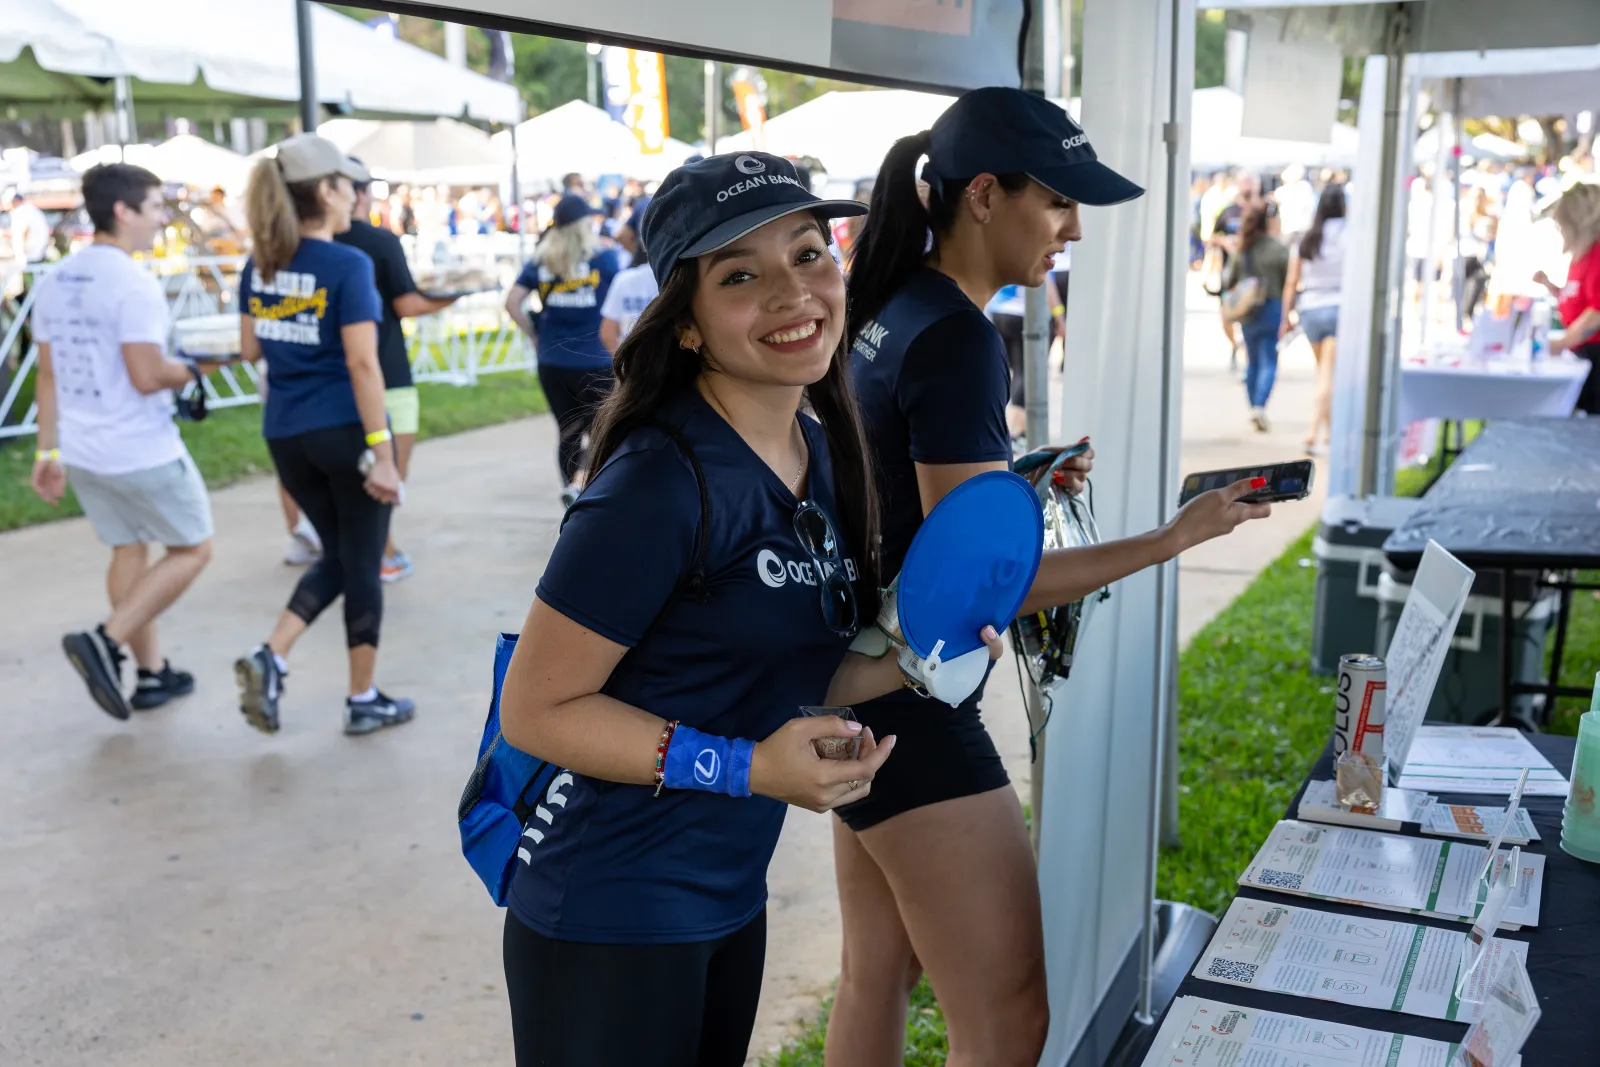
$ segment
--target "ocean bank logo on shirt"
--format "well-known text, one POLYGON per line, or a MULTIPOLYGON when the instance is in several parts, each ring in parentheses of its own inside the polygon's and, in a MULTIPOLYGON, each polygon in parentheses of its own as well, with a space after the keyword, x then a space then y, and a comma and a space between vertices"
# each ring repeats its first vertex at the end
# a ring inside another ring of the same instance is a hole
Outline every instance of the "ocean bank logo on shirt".
MULTIPOLYGON (((784 561, 771 549, 764 549, 757 555, 757 571, 763 583, 772 588, 780 588, 792 580, 798 584, 814 586, 818 584, 815 567, 810 562, 784 561)), ((847 578, 852 582, 857 581, 857 570, 853 559, 846 558, 844 564, 847 578)), ((824 571, 824 578, 832 571, 831 565, 823 564, 830 569, 824 571)))
POLYGON ((717 752, 709 747, 702 750, 697 756, 693 765, 695 778, 698 783, 703 786, 710 786, 716 783, 719 776, 721 767, 717 752))
POLYGON ((749 155, 741 155, 735 159, 735 167, 742 173, 749 175, 758 174, 764 172, 766 167, 763 162, 749 155))
POLYGON ((852 350, 869 361, 874 361, 889 332, 887 328, 874 320, 869 320, 858 333, 852 345, 852 350))
POLYGON ((248 301, 248 312, 254 320, 254 332, 259 339, 280 341, 315 346, 321 343, 321 321, 327 314, 328 295, 326 287, 318 287, 314 273, 279 270, 269 283, 256 276, 252 278, 252 293, 248 301), (277 296, 277 301, 269 302, 262 296, 277 296))

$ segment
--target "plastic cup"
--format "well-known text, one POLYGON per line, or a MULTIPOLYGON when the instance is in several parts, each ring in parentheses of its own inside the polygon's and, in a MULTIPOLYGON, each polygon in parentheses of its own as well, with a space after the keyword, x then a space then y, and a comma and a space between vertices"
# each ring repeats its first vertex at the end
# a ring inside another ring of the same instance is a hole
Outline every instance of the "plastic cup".
MULTIPOLYGON (((834 760, 854 760, 858 758, 862 736, 858 733, 852 736, 825 737, 813 739, 813 746, 819 757, 834 760)), ((853 722, 858 721, 850 707, 819 706, 801 706, 800 711, 803 716, 835 716, 846 721, 853 722)))
MULTIPOLYGON (((1587 862, 1600 863, 1600 707, 1583 715, 1580 719, 1576 750, 1569 778, 1570 790, 1563 814, 1561 848, 1569 854, 1587 862)), ((1600 706, 1600 690, 1597 690, 1595 703, 1600 706)))

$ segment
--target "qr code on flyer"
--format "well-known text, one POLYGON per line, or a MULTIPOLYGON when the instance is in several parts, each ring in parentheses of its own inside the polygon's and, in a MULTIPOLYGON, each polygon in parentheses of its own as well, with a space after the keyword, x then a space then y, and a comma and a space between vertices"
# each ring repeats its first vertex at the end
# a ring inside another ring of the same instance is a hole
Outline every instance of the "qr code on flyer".
POLYGON ((1206 977, 1223 981, 1251 984, 1259 967, 1259 964, 1250 964, 1216 958, 1211 961, 1206 973, 1206 977))
POLYGON ((1279 871, 1272 869, 1262 869, 1258 875, 1257 880, 1260 885, 1284 889, 1297 890, 1302 889, 1303 878, 1302 874, 1279 871))

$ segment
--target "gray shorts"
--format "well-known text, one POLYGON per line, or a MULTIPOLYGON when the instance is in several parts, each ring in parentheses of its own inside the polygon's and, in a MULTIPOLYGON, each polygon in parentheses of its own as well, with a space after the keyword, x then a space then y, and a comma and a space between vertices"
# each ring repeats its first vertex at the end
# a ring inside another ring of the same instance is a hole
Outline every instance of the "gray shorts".
POLYGON ((97 474, 80 468, 66 467, 68 480, 100 540, 112 546, 140 543, 157 543, 170 547, 192 547, 210 540, 214 532, 206 487, 191 457, 185 455, 160 466, 116 475, 97 474))

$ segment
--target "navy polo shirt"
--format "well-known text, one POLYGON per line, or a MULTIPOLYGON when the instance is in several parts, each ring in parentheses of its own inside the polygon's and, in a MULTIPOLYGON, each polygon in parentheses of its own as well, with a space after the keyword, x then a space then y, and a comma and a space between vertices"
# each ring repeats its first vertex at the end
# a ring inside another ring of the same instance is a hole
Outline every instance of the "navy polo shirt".
POLYGON ((381 310, 372 261, 363 251, 325 240, 303 239, 291 260, 267 283, 257 275, 253 259, 247 260, 240 277, 240 312, 252 320, 254 333, 267 364, 268 389, 263 411, 263 435, 269 439, 293 436, 313 430, 360 422, 341 336, 343 326, 381 320, 381 310))
MULTIPOLYGON (((914 466, 1012 461, 1012 447, 1004 410, 1010 393, 1010 372, 1003 339, 985 316, 947 275, 922 266, 874 318, 860 328, 852 342, 851 370, 882 493, 882 574, 886 583, 898 574, 910 544, 924 517, 914 466)), ((923 700, 904 689, 879 700, 899 706, 923 700)), ((981 686, 963 706, 976 706, 983 690, 981 686)))
MULTIPOLYGON (((684 452, 660 430, 645 427, 630 434, 571 509, 536 593, 547 605, 590 630, 629 648, 602 691, 609 696, 710 734, 763 740, 798 713, 799 706, 821 704, 849 643, 824 622, 816 574, 792 527, 799 500, 692 388, 664 405, 658 420, 677 428, 702 465, 712 515, 706 553, 707 603, 680 592, 694 557, 701 505, 695 475, 684 452)), ((667 790, 656 798, 653 786, 620 784, 563 772, 557 777, 543 806, 552 817, 530 824, 539 836, 515 874, 508 905, 519 920, 550 939, 610 943, 678 943, 711 940, 741 929, 766 905, 766 871, 784 820, 785 804, 759 795, 742 798, 691 790, 667 790)), ((810 453, 809 495, 838 527, 830 458, 822 428, 809 416, 799 416, 810 453)), ((855 557, 846 547, 847 571, 854 579, 855 557)))

